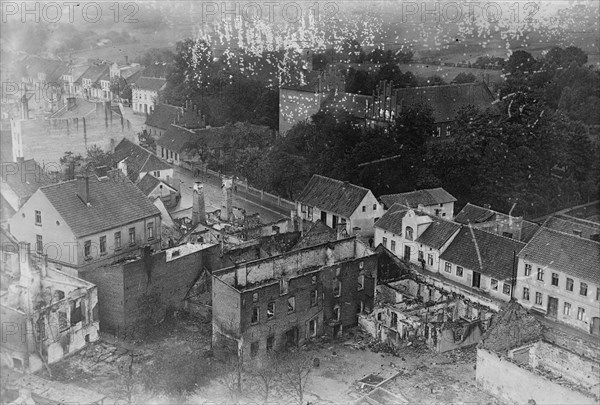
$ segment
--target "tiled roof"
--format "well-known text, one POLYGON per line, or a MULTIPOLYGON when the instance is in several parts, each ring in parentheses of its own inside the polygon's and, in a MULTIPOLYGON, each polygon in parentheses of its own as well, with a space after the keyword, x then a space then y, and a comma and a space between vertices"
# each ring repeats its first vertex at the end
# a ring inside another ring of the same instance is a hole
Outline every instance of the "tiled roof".
POLYGON ((565 233, 544 227, 542 226, 521 252, 519 256, 525 260, 541 266, 545 266, 574 276, 581 279, 590 281, 600 286, 600 243, 587 239, 565 233))
POLYGON ((313 175, 297 200, 302 203, 346 218, 350 217, 359 206, 369 191, 368 189, 345 182, 318 175, 313 175))
POLYGON ((98 65, 93 65, 88 68, 80 77, 76 79, 76 83, 82 83, 83 79, 90 79, 92 83, 96 83, 99 79, 106 80, 102 77, 110 73, 110 68, 108 64, 100 64, 98 65))
POLYGON ((434 220, 421 235, 417 238, 417 242, 424 244, 434 249, 441 249, 444 244, 448 241, 450 237, 460 230, 461 225, 450 221, 444 220, 434 216, 427 215, 434 220))
POLYGON ((135 87, 144 90, 154 91, 158 91, 166 85, 166 79, 159 78, 145 77, 141 76, 135 84, 135 87))
POLYGON ((452 202, 456 202, 456 198, 454 197, 442 188, 436 188, 432 189, 426 189, 403 193, 384 195, 380 196, 381 201, 383 202, 385 206, 390 207, 395 203, 402 204, 411 208, 418 208, 419 203, 426 206, 452 202))
POLYGON ((152 113, 147 116, 145 124, 146 125, 162 129, 166 131, 173 122, 177 119, 178 113, 181 114, 184 108, 165 104, 157 104, 152 113))
POLYGON ((323 104, 320 110, 331 113, 347 113, 355 117, 362 118, 366 117, 367 107, 369 102, 372 98, 371 96, 342 92, 337 92, 326 99, 323 104))
POLYGON ((495 214, 493 210, 468 203, 467 203, 458 214, 454 217, 454 221, 462 224, 486 222, 492 219, 495 214))
POLYGON ((142 172, 146 172, 163 170, 167 170, 173 168, 168 164, 149 151, 125 138, 123 138, 119 144, 115 147, 114 156, 115 161, 118 162, 125 160, 127 167, 127 173, 137 177, 142 172))
POLYGON ((571 217, 557 215, 557 216, 550 217, 544 222, 543 226, 552 229, 571 234, 577 231, 581 232, 581 237, 590 239, 592 235, 596 235, 600 234, 600 224, 595 223, 588 221, 586 221, 571 217))
POLYGON ((393 204, 384 214, 374 225, 375 227, 397 234, 402 235, 402 220, 408 210, 408 208, 400 204, 393 204))
POLYGON ((512 277, 514 264, 515 252, 518 254, 523 248, 525 244, 521 242, 505 237, 483 231, 478 229, 467 227, 463 227, 445 251, 441 254, 440 259, 484 274, 499 280, 504 280, 512 277))
POLYGON ((76 237, 81 237, 119 227, 129 223, 160 214, 158 208, 127 178, 116 171, 113 177, 99 179, 95 176, 89 176, 89 206, 82 201, 77 194, 77 179, 39 188, 39 192, 42 192, 68 225, 76 237))
MULTIPOLYGON (((465 225, 470 223, 473 224, 479 224, 497 220, 499 216, 506 218, 508 218, 508 215, 486 208, 467 203, 459 213, 454 217, 454 221, 465 225)), ((520 241, 527 243, 533 236, 540 226, 537 224, 526 220, 522 220, 521 233, 520 241)))
POLYGON ((31 56, 21 63, 23 63, 24 70, 29 78, 37 79, 38 73, 44 73, 46 76, 46 82, 58 82, 62 80, 62 75, 68 72, 68 66, 64 61, 42 58, 35 56, 31 56))
POLYGON ((27 199, 37 191, 40 187, 55 183, 55 180, 44 172, 43 168, 33 159, 29 159, 22 162, 8 162, 2 163, 2 182, 7 184, 19 197, 27 199))
POLYGON ((188 147, 192 145, 197 139, 197 135, 194 131, 183 128, 176 125, 170 125, 161 138, 156 141, 157 145, 169 150, 180 153, 188 147))
POLYGON ((432 107, 435 122, 446 122, 454 120, 458 111, 462 108, 468 105, 473 105, 484 110, 492 105, 495 98, 486 85, 480 81, 476 83, 456 84, 438 86, 418 87, 412 87, 395 89, 398 105, 403 107, 410 106, 421 103, 427 103, 432 107))
POLYGON ((143 178, 136 183, 136 186, 147 196, 161 183, 166 185, 172 191, 176 191, 175 189, 149 173, 147 173, 143 178))

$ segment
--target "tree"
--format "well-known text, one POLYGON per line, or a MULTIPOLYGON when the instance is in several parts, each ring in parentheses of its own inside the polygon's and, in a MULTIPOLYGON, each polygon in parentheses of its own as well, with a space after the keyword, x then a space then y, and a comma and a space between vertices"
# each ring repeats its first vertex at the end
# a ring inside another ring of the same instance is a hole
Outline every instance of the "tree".
POLYGON ((521 50, 517 50, 511 54, 504 68, 505 72, 512 74, 520 74, 531 73, 535 71, 538 67, 538 63, 534 57, 530 53, 521 50))
POLYGON ((307 354, 296 350, 297 351, 284 352, 279 355, 278 362, 280 364, 280 368, 282 387, 287 390, 290 395, 295 398, 299 405, 304 405, 305 389, 312 370, 312 360, 307 354))
POLYGON ((457 75, 453 81, 454 82, 459 84, 464 83, 472 83, 477 81, 477 80, 476 76, 472 73, 468 73, 462 72, 457 75))
POLYGON ((256 364, 252 368, 251 373, 255 376, 262 388, 263 398, 264 403, 267 403, 269 399, 269 395, 271 394, 277 383, 277 379, 280 375, 280 370, 281 366, 278 360, 278 356, 272 350, 263 354, 260 358, 256 360, 256 364))

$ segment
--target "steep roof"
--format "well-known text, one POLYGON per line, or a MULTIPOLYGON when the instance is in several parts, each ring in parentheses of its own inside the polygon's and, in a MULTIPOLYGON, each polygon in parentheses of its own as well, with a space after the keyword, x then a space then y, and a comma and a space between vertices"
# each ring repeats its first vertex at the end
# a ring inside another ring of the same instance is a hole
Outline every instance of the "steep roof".
POLYGON ((164 184, 173 191, 177 191, 173 187, 165 183, 159 179, 147 172, 144 177, 135 184, 146 196, 149 196, 152 191, 160 184, 164 184))
POLYGON ((519 256, 525 260, 543 266, 547 266, 551 268, 600 285, 600 273, 598 265, 600 262, 600 243, 588 239, 565 233, 544 227, 539 230, 520 253, 519 256))
POLYGON ((198 138, 195 132, 175 125, 170 125, 161 138, 156 141, 157 145, 169 150, 180 153, 197 140, 198 138))
POLYGON ((58 183, 40 188, 38 192, 43 193, 50 203, 58 212, 77 238, 119 227, 132 222, 160 214, 158 208, 127 178, 116 171, 113 177, 99 179, 95 176, 89 176, 89 206, 82 201, 77 194, 77 180, 58 183))
MULTIPOLYGON (((508 215, 493 210, 489 208, 482 207, 468 203, 467 203, 459 213, 454 217, 454 221, 465 225, 470 223, 473 224, 479 224, 497 220, 498 215, 508 218, 508 215)), ((526 220, 522 220, 521 233, 520 241, 527 243, 533 236, 540 226, 537 224, 526 220)))
POLYGON ((543 225, 545 227, 570 234, 574 234, 574 232, 581 232, 582 237, 589 239, 594 235, 600 234, 600 224, 589 221, 582 220, 572 217, 557 215, 548 218, 543 225))
POLYGON ((441 254, 440 259, 472 270, 477 271, 499 280, 504 280, 512 277, 514 264, 514 254, 521 252, 525 244, 521 242, 505 237, 483 231, 475 228, 463 227, 445 251, 441 254))
POLYGON ((57 82, 62 80, 62 75, 68 73, 68 65, 64 62, 60 60, 48 59, 35 56, 31 56, 22 62, 25 71, 28 77, 37 79, 37 73, 44 73, 46 76, 45 82, 57 82))
POLYGON ((141 172, 146 172, 163 170, 167 170, 173 168, 168 164, 149 151, 125 138, 123 138, 119 144, 115 147, 114 156, 115 161, 118 162, 125 160, 127 167, 128 176, 131 172, 136 178, 141 172))
POLYGON ((434 249, 441 249, 445 243, 449 240, 450 237, 460 230, 461 225, 453 222, 441 219, 431 215, 427 215, 434 220, 417 239, 417 242, 424 244, 434 249))
POLYGON ((395 202, 412 208, 418 208, 419 203, 425 206, 427 206, 452 202, 456 202, 456 198, 442 188, 435 188, 431 189, 423 189, 410 192, 385 195, 380 196, 380 199, 386 207, 391 207, 395 202))
POLYGON ((33 159, 29 159, 22 162, 5 162, 1 164, 2 170, 1 181, 9 186, 18 197, 27 199, 37 191, 40 187, 55 183, 55 180, 45 172, 43 168, 33 159))
POLYGON ((183 112, 183 108, 171 105, 165 104, 157 104, 152 113, 147 116, 145 124, 147 125, 165 130, 169 128, 172 123, 174 123, 177 118, 177 116, 183 112))
POLYGON ((397 102, 400 107, 412 106, 421 103, 428 103, 433 109, 433 114, 435 122, 446 122, 454 120, 458 111, 469 104, 484 110, 492 105, 495 98, 485 83, 479 82, 475 83, 455 84, 437 86, 417 87, 411 87, 395 89, 397 102))
POLYGON ((307 205, 316 207, 322 210, 336 214, 346 218, 350 217, 359 206, 369 191, 368 189, 346 182, 318 175, 313 175, 311 179, 302 192, 297 201, 307 205))
POLYGON ((85 79, 90 79, 92 83, 96 83, 99 79, 107 80, 107 76, 105 76, 110 74, 110 66, 107 64, 94 64, 87 69, 80 77, 76 79, 76 83, 80 84, 85 79))
POLYGON ((142 76, 135 82, 135 87, 143 90, 156 91, 156 92, 162 89, 166 84, 166 79, 160 78, 146 77, 142 76))
POLYGON ((402 220, 409 208, 397 203, 391 206, 378 221, 375 222, 374 226, 381 229, 397 234, 402 234, 402 220))
POLYGON ((542 325, 535 316, 531 314, 516 301, 510 301, 504 305, 498 313, 493 317, 489 328, 482 337, 479 347, 489 350, 493 352, 506 354, 509 350, 520 347, 528 343, 537 341, 543 338, 544 334, 544 329, 542 325))

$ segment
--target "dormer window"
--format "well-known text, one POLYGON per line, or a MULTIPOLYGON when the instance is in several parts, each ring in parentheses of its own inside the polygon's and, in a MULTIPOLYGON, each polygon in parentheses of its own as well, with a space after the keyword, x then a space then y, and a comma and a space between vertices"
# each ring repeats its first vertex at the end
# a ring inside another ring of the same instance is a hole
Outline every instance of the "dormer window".
POLYGON ((412 227, 406 227, 405 232, 405 239, 409 240, 413 240, 413 231, 412 227))

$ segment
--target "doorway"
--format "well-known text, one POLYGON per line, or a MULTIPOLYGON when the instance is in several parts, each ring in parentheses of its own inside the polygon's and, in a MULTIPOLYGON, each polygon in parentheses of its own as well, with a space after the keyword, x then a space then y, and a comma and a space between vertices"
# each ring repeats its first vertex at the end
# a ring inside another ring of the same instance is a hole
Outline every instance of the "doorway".
POLYGON ((547 312, 547 316, 551 317, 552 318, 557 318, 558 308, 558 299, 550 296, 548 298, 547 312))
POLYGON ((409 246, 405 246, 404 249, 404 260, 409 261, 410 261, 411 253, 411 247, 409 246))
POLYGON ((321 211, 321 216, 320 218, 322 222, 326 225, 327 223, 327 213, 325 211, 321 211))
POLYGON ((477 272, 473 271, 472 286, 473 287, 480 288, 480 284, 481 274, 477 272))
POLYGON ((333 338, 336 339, 340 338, 342 334, 342 325, 338 324, 333 326, 333 338))
POLYGON ((591 327, 591 334, 596 335, 600 335, 600 317, 594 317, 592 318, 591 327))
POLYGON ((297 347, 298 343, 298 331, 297 327, 294 327, 286 332, 286 347, 297 347))

